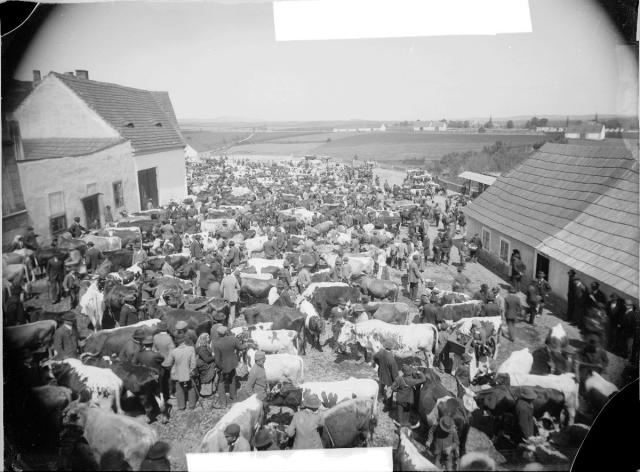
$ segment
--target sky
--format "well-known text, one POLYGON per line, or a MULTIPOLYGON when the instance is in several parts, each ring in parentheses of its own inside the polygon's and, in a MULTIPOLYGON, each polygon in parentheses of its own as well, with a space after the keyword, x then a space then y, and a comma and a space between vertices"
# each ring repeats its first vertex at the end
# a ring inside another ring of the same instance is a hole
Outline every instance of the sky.
POLYGON ((426 120, 486 117, 605 114, 636 114, 638 64, 629 52, 624 51, 615 29, 598 6, 586 0, 530 0, 532 32, 489 36, 451 36, 295 41, 275 41, 273 5, 268 2, 242 3, 114 3, 61 5, 55 10, 35 38, 15 73, 18 80, 32 80, 32 70, 64 72, 79 69, 88 69, 90 79, 145 89, 169 91, 178 120, 226 117, 265 121, 370 119, 375 120, 426 120))

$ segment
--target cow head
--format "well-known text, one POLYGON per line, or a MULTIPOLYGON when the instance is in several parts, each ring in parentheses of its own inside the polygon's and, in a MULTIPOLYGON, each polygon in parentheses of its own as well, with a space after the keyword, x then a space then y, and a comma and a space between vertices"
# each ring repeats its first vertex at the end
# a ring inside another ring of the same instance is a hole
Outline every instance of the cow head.
POLYGON ((343 320, 339 320, 334 323, 334 331, 337 331, 339 333, 336 341, 339 351, 343 351, 347 345, 355 343, 357 341, 356 338, 355 325, 349 321, 343 320))

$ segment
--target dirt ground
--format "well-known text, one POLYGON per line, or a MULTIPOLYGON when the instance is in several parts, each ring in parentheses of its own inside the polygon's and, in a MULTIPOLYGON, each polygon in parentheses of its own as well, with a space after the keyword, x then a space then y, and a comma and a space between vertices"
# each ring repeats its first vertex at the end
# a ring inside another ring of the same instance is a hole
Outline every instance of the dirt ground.
MULTIPOLYGON (((158 432, 160 439, 168 442, 171 446, 170 458, 173 470, 186 470, 186 453, 197 452, 202 438, 211 429, 227 410, 213 410, 211 399, 202 399, 195 410, 181 412, 174 408, 169 424, 163 425, 157 422, 152 425, 158 432)), ((367 378, 377 378, 374 369, 362 359, 337 358, 335 353, 328 347, 322 352, 308 349, 305 359, 305 381, 342 380, 350 377, 367 378)), ((516 325, 516 338, 514 343, 502 336, 494 369, 514 351, 527 347, 531 350, 543 343, 551 327, 561 323, 574 345, 579 346, 580 336, 577 329, 546 309, 541 316, 537 317, 534 326, 521 322, 516 325)), ((467 443, 467 451, 487 451, 500 463, 503 470, 513 470, 522 466, 522 459, 513 451, 496 451, 486 434, 472 427, 467 443)), ((380 413, 372 442, 374 446, 394 446, 398 439, 391 418, 380 408, 380 413)), ((481 283, 486 283, 491 287, 498 285, 506 287, 507 282, 479 264, 468 263, 465 272, 472 282, 471 291, 478 289, 481 283)), ((456 265, 435 265, 429 262, 424 273, 425 277, 436 281, 439 288, 449 289, 456 270, 456 265)), ((33 289, 39 294, 26 305, 41 306, 50 311, 62 311, 68 309, 68 300, 54 306, 49 303, 44 282, 40 280, 33 289)), ((610 365, 605 377, 620 387, 622 383, 621 374, 625 364, 622 359, 609 353, 610 365)), ((454 379, 449 374, 442 374, 444 384, 451 392, 456 392, 454 379)), ((553 465, 553 470, 569 470, 569 463, 553 465)), ((392 281, 400 282, 400 271, 391 270, 392 281)), ((86 321, 79 314, 78 319, 81 331, 86 330, 86 321)), ((452 250, 452 261, 459 260, 455 246, 452 250)), ((437 230, 431 226, 432 238, 437 230)), ((400 301, 409 302, 405 295, 400 301)), ((524 306, 524 295, 520 294, 522 298, 524 306)), ((575 421, 580 422, 580 415, 575 421)))

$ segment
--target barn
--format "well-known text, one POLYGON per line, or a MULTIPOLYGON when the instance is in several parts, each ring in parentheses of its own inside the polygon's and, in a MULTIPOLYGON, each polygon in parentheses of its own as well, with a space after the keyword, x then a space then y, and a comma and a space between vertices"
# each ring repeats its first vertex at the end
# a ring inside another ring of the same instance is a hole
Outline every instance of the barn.
POLYGON ((115 218, 122 209, 130 212, 145 209, 150 199, 155 206, 168 204, 172 200, 180 201, 187 196, 184 144, 168 93, 143 90, 89 79, 87 70, 61 74, 52 72, 42 79, 12 114, 19 128, 20 152, 16 159, 27 210, 37 233, 44 237, 57 233, 70 225, 74 217, 78 216, 85 227, 97 220, 102 226, 105 222, 105 206, 109 205, 115 218))
POLYGON ((567 271, 574 269, 588 287, 592 281, 599 281, 602 291, 609 294, 614 292, 625 298, 638 299, 638 243, 640 235, 638 216, 638 150, 631 150, 622 145, 580 145, 547 143, 515 169, 498 178, 492 186, 465 208, 468 235, 479 234, 483 245, 481 262, 508 277, 510 273, 510 257, 513 250, 518 249, 526 266, 525 278, 532 279, 538 271, 544 271, 553 290, 553 299, 561 307, 565 307, 568 285, 567 271))

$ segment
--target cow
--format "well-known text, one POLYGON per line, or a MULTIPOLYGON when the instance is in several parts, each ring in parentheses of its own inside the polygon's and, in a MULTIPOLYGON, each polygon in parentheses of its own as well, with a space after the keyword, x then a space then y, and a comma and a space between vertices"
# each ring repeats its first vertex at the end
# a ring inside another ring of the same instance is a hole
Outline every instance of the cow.
POLYGON ((573 373, 566 373, 561 375, 544 375, 544 376, 528 374, 497 374, 496 379, 497 384, 507 385, 512 387, 519 386, 538 386, 558 390, 564 394, 568 416, 568 425, 574 424, 575 415, 579 405, 578 384, 573 373))
POLYGON ((213 319, 209 314, 198 311, 192 311, 164 306, 158 308, 155 314, 159 319, 167 324, 169 333, 175 337, 176 333, 175 327, 177 322, 181 321, 185 321, 189 328, 193 329, 199 335, 203 333, 210 333, 211 328, 213 325, 213 319))
POLYGON ((395 302, 398 300, 399 288, 396 283, 386 280, 377 279, 366 275, 357 276, 352 279, 355 286, 359 286, 364 295, 370 295, 372 299, 376 299, 387 300, 395 302))
MULTIPOLYGON (((298 385, 304 382, 304 362, 301 356, 285 353, 279 354, 267 354, 265 362, 265 370, 268 382, 274 383, 285 380, 296 385, 298 385)), ((255 357, 256 350, 252 348, 247 349, 244 361, 249 369, 253 366, 255 357)))
POLYGON ((411 471, 438 471, 441 470, 437 467, 423 455, 418 450, 410 438, 410 429, 406 427, 401 427, 397 429, 398 437, 398 446, 394 454, 394 470, 411 471))
POLYGON ((84 435, 97 463, 106 451, 120 451, 133 471, 139 470, 149 450, 157 440, 157 433, 153 428, 134 419, 123 415, 117 415, 97 407, 93 404, 74 401, 65 412, 64 423, 82 428, 84 435))
MULTIPOLYGON (((258 322, 275 322, 284 317, 292 321, 304 316, 302 312, 296 308, 292 308, 283 306, 274 306, 260 303, 247 307, 245 307, 240 310, 240 314, 244 315, 246 321, 248 325, 252 325, 258 322)), ((289 327, 277 327, 276 329, 293 329, 289 327)))
POLYGON ((106 259, 111 262, 111 268, 110 272, 116 272, 122 269, 126 269, 132 266, 133 262, 133 250, 122 249, 121 250, 117 250, 110 253, 106 254, 106 259))
POLYGON ((240 301, 243 306, 252 305, 256 303, 265 303, 268 299, 269 293, 273 287, 276 287, 276 280, 241 279, 241 287, 239 295, 240 301))
POLYGON ((302 333, 302 337, 299 341, 302 354, 306 354, 306 342, 308 338, 312 346, 321 351, 320 338, 326 327, 326 322, 318 313, 311 303, 303 297, 299 297, 296 304, 305 317, 304 329, 302 333))
POLYGON ((502 374, 516 373, 521 374, 530 374, 533 363, 533 357, 527 347, 521 350, 512 352, 508 358, 499 366, 497 373, 502 374))
POLYGON ((386 323, 403 325, 412 323, 415 313, 412 312, 416 307, 412 307, 405 303, 399 302, 370 302, 364 306, 368 313, 371 308, 371 318, 386 322, 386 323))
POLYGON ((435 289, 428 289, 424 292, 430 299, 434 298, 436 299, 436 303, 440 305, 466 302, 471 300, 471 297, 461 292, 455 292, 447 290, 435 289))
MULTIPOLYGON (((263 250, 264 243, 268 240, 268 236, 258 236, 244 240, 245 248, 246 248, 248 257, 251 257, 253 253, 258 252, 262 252, 263 250)), ((252 260, 250 259, 249 263, 252 260)))
POLYGON ((373 339, 382 342, 387 341, 393 343, 394 350, 405 351, 410 353, 423 352, 428 365, 433 365, 433 360, 435 356, 438 343, 438 331, 436 327, 430 324, 393 325, 379 320, 370 320, 355 324, 348 321, 343 321, 337 341, 339 347, 356 343, 365 349, 369 349, 373 339))
POLYGON ((122 241, 120 237, 116 236, 97 236, 88 234, 81 237, 81 239, 87 243, 93 242, 96 248, 103 252, 108 252, 122 249, 122 241))
POLYGON ((298 352, 297 341, 298 332, 293 330, 266 330, 257 329, 249 331, 250 338, 254 341, 258 348, 266 353, 282 353, 297 354, 298 352))
POLYGON ((306 382, 298 386, 302 393, 302 398, 306 398, 309 395, 316 395, 320 400, 324 408, 331 408, 345 400, 349 400, 353 398, 358 398, 372 401, 374 403, 372 413, 374 418, 377 418, 378 410, 377 398, 378 392, 378 386, 377 382, 371 379, 365 379, 350 377, 345 380, 317 382, 306 382))
POLYGON ((81 314, 88 317, 95 332, 102 329, 102 320, 104 309, 104 292, 99 287, 99 283, 97 280, 92 282, 86 292, 82 296, 79 301, 79 305, 81 309, 81 314))
POLYGON ((113 280, 106 280, 104 285, 103 296, 104 309, 102 314, 99 317, 101 326, 105 310, 112 318, 114 322, 119 322, 120 312, 124 304, 124 298, 129 295, 133 295, 138 296, 138 287, 134 286, 127 286, 119 283, 113 280))
POLYGON ((51 351, 53 342, 53 337, 58 324, 55 320, 45 320, 23 325, 8 327, 4 328, 3 332, 6 349, 10 352, 18 352, 33 351, 31 352, 51 351))
MULTIPOLYGON (((326 317, 332 308, 338 305, 339 298, 344 298, 349 303, 359 303, 361 295, 359 289, 355 287, 350 287, 345 284, 337 285, 334 282, 332 286, 318 287, 314 290, 310 301, 321 316, 326 317)), ((307 293, 307 289, 303 294, 307 293)))
POLYGON ((71 389, 63 386, 51 385, 42 385, 44 386, 32 387, 30 390, 29 400, 33 401, 32 408, 44 412, 47 417, 45 419, 47 424, 59 432, 62 426, 63 415, 64 411, 71 403, 74 399, 74 395, 71 389))
POLYGON ((82 396, 90 394, 90 399, 102 408, 111 412, 114 406, 118 414, 124 414, 122 409, 120 400, 123 389, 123 382, 116 374, 109 369, 85 365, 78 359, 68 358, 61 361, 46 361, 43 365, 50 368, 51 373, 59 385, 70 388, 75 395, 82 396))
POLYGON ((447 304, 443 305, 442 317, 446 320, 456 322, 464 318, 469 318, 480 317, 483 304, 483 302, 479 300, 471 300, 467 302, 447 304))
POLYGON ((322 441, 325 448, 344 448, 366 446, 372 437, 376 419, 374 412, 374 404, 377 404, 377 398, 372 399, 356 397, 341 402, 326 411, 322 412, 324 423, 322 437, 322 441))
POLYGON ((610 398, 618 392, 618 388, 613 384, 605 379, 596 372, 594 371, 584 382, 585 396, 595 409, 597 411, 601 411, 610 398))
POLYGON ((105 329, 91 334, 83 341, 83 351, 93 356, 107 356, 118 355, 137 329, 143 328, 148 335, 152 335, 155 327, 162 320, 154 318, 155 319, 146 320, 129 326, 110 329, 105 329))
POLYGON ((251 444, 255 433, 262 423, 264 414, 262 401, 258 400, 256 393, 242 402, 236 403, 230 409, 216 424, 213 428, 206 433, 200 445, 199 453, 221 452, 229 449, 224 434, 224 430, 229 424, 234 423, 240 426, 241 435, 251 444))
POLYGON ((318 283, 329 282, 330 273, 330 269, 321 269, 311 274, 311 280, 312 284, 314 283, 318 283))
POLYGON ((434 369, 428 369, 422 369, 426 377, 426 381, 422 386, 419 393, 418 408, 420 419, 426 426, 431 427, 438 422, 440 417, 444 415, 450 416, 454 421, 458 432, 460 443, 460 456, 465 454, 467 436, 470 428, 469 415, 464 405, 464 401, 453 396, 442 384, 440 378, 434 369))
POLYGON ((274 267, 280 269, 284 268, 284 259, 270 259, 254 258, 250 258, 247 262, 247 267, 254 267, 257 273, 261 274, 263 270, 268 267, 274 267))
POLYGON ((314 294, 317 289, 333 287, 348 287, 348 284, 341 282, 333 282, 327 281, 329 282, 318 282, 312 283, 308 286, 304 290, 301 295, 308 299, 312 299, 314 294))

